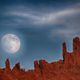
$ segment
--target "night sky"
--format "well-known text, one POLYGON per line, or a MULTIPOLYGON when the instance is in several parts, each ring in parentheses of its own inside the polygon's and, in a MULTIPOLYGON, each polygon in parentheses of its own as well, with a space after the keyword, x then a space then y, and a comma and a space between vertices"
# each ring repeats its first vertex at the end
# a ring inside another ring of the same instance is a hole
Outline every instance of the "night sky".
POLYGON ((33 65, 34 60, 38 60, 43 59, 47 60, 49 62, 56 61, 60 59, 62 59, 62 44, 64 41, 66 42, 68 47, 68 51, 72 51, 72 41, 73 37, 78 36, 80 36, 80 0, 0 0, 0 42, 3 35, 10 33, 16 35, 20 38, 21 44, 20 50, 15 54, 11 54, 4 51, 1 46, 1 41, 0 43, 0 67, 4 67, 6 58, 9 58, 11 63, 11 67, 12 67, 16 64, 14 63, 20 62, 22 68, 29 69, 33 68, 34 64, 33 65))

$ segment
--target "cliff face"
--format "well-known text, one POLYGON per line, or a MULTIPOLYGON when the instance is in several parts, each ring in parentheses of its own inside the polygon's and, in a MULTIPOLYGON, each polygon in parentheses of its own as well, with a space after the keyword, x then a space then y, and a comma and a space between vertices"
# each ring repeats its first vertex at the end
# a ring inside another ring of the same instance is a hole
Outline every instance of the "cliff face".
POLYGON ((63 57, 63 60, 60 60, 56 62, 49 63, 44 60, 36 61, 38 60, 34 61, 34 70, 30 70, 26 71, 20 68, 20 63, 18 63, 14 66, 12 70, 10 68, 10 64, 9 59, 7 59, 5 65, 6 63, 5 67, 6 66, 4 69, 0 69, 0 80, 80 80, 80 39, 77 37, 73 39, 73 52, 70 53, 68 52, 67 51, 66 43, 64 41, 63 46, 63 55, 62 53, 63 57))

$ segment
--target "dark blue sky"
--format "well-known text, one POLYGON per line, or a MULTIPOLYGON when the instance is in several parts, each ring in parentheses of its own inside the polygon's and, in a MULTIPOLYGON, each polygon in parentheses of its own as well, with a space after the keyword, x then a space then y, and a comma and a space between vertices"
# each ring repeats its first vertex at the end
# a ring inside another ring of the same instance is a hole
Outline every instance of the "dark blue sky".
POLYGON ((21 47, 19 51, 15 54, 11 54, 7 53, 6 52, 2 50, 1 43, 0 44, 0 65, 2 68, 5 64, 4 63, 7 58, 9 58, 11 62, 11 66, 14 66, 15 63, 20 62, 22 67, 27 69, 29 68, 33 68, 33 64, 34 60, 46 59, 49 62, 56 61, 54 60, 62 59, 62 44, 65 40, 66 41, 68 48, 69 51, 73 50, 72 49, 72 38, 76 36, 80 36, 80 0, 2 0, 2 1, 0 0, 0 41, 2 37, 3 36, 8 33, 11 33, 16 35, 20 38, 21 42, 21 47))

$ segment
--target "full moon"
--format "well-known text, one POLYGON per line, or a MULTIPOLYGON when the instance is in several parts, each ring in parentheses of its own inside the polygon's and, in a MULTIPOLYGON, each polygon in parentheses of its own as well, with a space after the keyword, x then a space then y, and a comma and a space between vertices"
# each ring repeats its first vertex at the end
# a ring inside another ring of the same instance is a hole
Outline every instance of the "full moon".
POLYGON ((3 50, 7 51, 6 52, 14 54, 15 53, 18 51, 19 51, 20 47, 20 41, 19 37, 13 34, 7 34, 3 36, 1 40, 1 42, 3 50))

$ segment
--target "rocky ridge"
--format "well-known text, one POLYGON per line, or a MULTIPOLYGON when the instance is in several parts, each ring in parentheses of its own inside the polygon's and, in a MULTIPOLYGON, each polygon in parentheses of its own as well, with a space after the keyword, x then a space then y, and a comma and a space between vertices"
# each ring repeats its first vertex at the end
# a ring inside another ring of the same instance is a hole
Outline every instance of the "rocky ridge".
POLYGON ((67 52, 67 47, 65 42, 63 43, 62 48, 63 54, 62 52, 63 58, 63 60, 61 60, 54 62, 48 63, 48 62, 44 60, 34 61, 34 70, 30 70, 26 71, 23 69, 21 69, 20 64, 20 63, 15 64, 15 65, 12 70, 10 67, 10 62, 8 58, 5 63, 5 68, 1 69, 3 68, 0 68, 0 80, 80 80, 80 41, 79 37, 75 37, 73 40, 73 52, 67 52))

